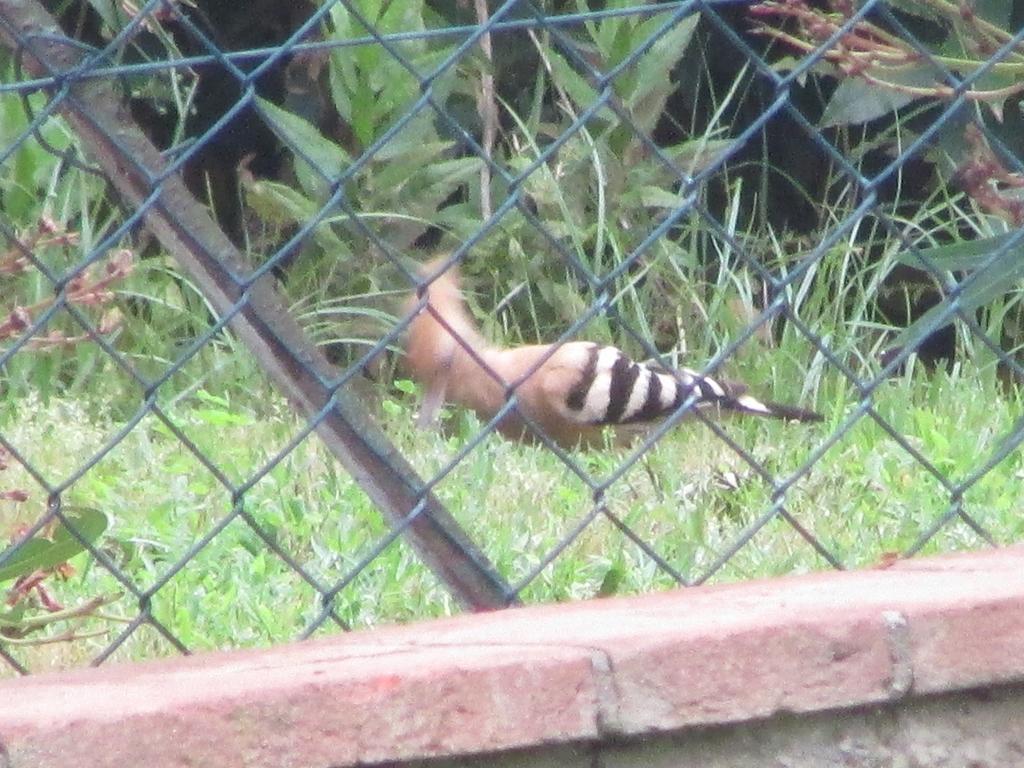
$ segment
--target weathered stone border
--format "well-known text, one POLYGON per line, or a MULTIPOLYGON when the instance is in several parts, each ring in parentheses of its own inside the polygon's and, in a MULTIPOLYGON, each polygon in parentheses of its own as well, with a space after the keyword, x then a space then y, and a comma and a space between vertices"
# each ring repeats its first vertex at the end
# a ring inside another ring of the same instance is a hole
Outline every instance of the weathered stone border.
MULTIPOLYGON (((893 704, 918 708, 938 695, 990 688, 992 701, 1021 715, 992 739, 1024 738, 1024 689, 1009 685, 1024 682, 1024 546, 979 553, 913 560, 882 570, 819 574, 618 599, 525 608, 362 632, 266 650, 218 653, 0 682, 0 764, 3 768, 245 766, 329 768, 438 758, 453 760, 529 750, 535 763, 567 764, 566 754, 579 754, 590 766, 604 743, 609 766, 639 737, 661 748, 712 728, 773 718, 782 723, 801 715, 893 704)), ((675 762, 647 757, 647 765, 683 765, 675 762)))

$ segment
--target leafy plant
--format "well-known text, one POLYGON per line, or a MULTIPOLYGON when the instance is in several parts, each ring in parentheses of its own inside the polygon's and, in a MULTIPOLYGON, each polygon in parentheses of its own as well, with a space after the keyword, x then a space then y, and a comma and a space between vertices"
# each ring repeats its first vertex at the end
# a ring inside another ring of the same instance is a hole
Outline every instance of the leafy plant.
POLYGON ((55 576, 65 579, 73 572, 68 561, 87 550, 87 546, 95 546, 109 525, 106 515, 95 508, 64 507, 61 520, 51 527, 51 533, 41 532, 30 538, 16 541, 12 547, 0 553, 0 585, 13 581, 6 593, 5 607, 0 610, 0 644, 25 644, 74 640, 103 633, 80 633, 76 628, 84 619, 95 616, 101 607, 113 601, 111 597, 95 597, 68 609, 57 602, 45 583, 55 576), (25 640, 29 635, 48 628, 60 622, 71 622, 71 627, 58 635, 39 640, 25 640))
MULTIPOLYGON (((658 150, 675 169, 653 155, 647 137, 664 116, 665 105, 675 86, 675 71, 691 40, 699 17, 693 14, 667 27, 664 18, 609 17, 590 23, 571 44, 605 73, 623 65, 612 82, 615 102, 626 119, 603 107, 562 142, 557 154, 538 164, 550 137, 561 136, 598 97, 578 61, 547 33, 529 36, 534 59, 532 96, 507 99, 499 88, 494 107, 502 117, 492 160, 513 176, 523 176, 521 189, 509 188, 500 177, 480 176, 483 160, 453 139, 453 119, 473 130, 478 124, 466 111, 481 73, 475 58, 449 61, 453 46, 419 39, 384 46, 359 42, 370 35, 424 31, 433 20, 424 2, 393 3, 365 0, 350 8, 332 6, 327 35, 353 44, 333 50, 327 65, 331 100, 344 129, 329 134, 300 115, 260 99, 258 111, 292 153, 295 186, 242 173, 249 208, 263 220, 289 229, 310 227, 301 257, 288 267, 288 287, 325 334, 345 343, 379 335, 389 322, 383 291, 395 282, 385 261, 371 258, 381 240, 400 253, 437 228, 455 244, 474 235, 487 211, 477 179, 488 179, 487 199, 497 208, 508 205, 510 194, 522 195, 550 235, 564 241, 588 268, 601 275, 616 265, 662 220, 685 202, 680 193, 681 173, 696 173, 717 160, 731 145, 723 125, 658 150), (324 213, 322 207, 338 191, 343 210, 324 213), (362 298, 335 308, 338 295, 362 298), (420 98, 429 76, 428 99, 420 98)), ((591 299, 585 286, 574 282, 558 259, 544 258, 552 243, 514 208, 474 247, 474 271, 496 278, 494 303, 515 310, 505 315, 524 339, 560 332, 591 299), (531 318, 536 328, 525 330, 524 319, 531 318), (525 278, 526 293, 515 294, 525 278), (509 271, 510 259, 520 267, 509 271)), ((615 286, 632 308, 630 315, 646 331, 649 308, 634 285, 662 255, 692 263, 685 251, 672 241, 660 243, 638 271, 615 286)), ((512 56, 521 67, 523 37, 503 36, 494 40, 496 58, 512 56)), ((614 333, 603 322, 589 331, 597 336, 614 333)))
MULTIPOLYGON (((969 82, 962 95, 974 107, 943 115, 929 153, 937 185, 958 186, 973 204, 972 240, 964 241, 963 211, 951 202, 935 219, 946 224, 936 228, 947 241, 909 236, 919 247, 900 251, 891 264, 913 267, 945 287, 943 276, 957 273, 967 277, 957 299, 960 310, 968 315, 1001 299, 1018 295, 1024 246, 1013 232, 1004 234, 997 222, 1000 217, 1012 228, 1024 226, 1022 156, 1012 152, 1024 146, 1001 126, 1006 101, 1024 94, 1024 45, 1012 46, 1011 21, 1013 2, 1002 0, 969 6, 944 0, 882 3, 881 9, 850 25, 857 3, 841 1, 822 8, 799 2, 763 2, 749 9, 757 32, 803 55, 820 57, 810 72, 839 80, 818 123, 822 128, 851 127, 893 115, 892 125, 904 124, 898 146, 905 146, 919 135, 899 113, 914 102, 924 105, 947 102, 959 94, 949 83, 950 72, 969 82), (1008 154, 995 152, 988 143, 987 135, 1006 135, 1008 154), (992 61, 998 49, 1008 46, 999 60, 992 61), (907 28, 921 28, 917 36, 907 28)), ((943 302, 920 315, 895 338, 898 348, 919 346, 931 333, 957 319, 943 302)), ((993 326, 996 335, 1016 346, 1024 342, 1024 336, 999 322, 993 326)), ((787 56, 775 66, 788 71, 798 63, 787 56)), ((1017 299, 1011 298, 997 313, 1004 319, 1017 299)))
POLYGON ((479 171, 480 158, 454 156, 455 142, 439 128, 434 110, 429 105, 416 106, 424 78, 431 75, 429 95, 434 104, 444 105, 460 85, 455 65, 443 65, 453 50, 451 45, 441 45, 418 38, 387 51, 367 37, 374 31, 379 34, 425 31, 425 4, 421 1, 389 4, 368 0, 355 4, 369 25, 367 29, 350 9, 339 3, 332 7, 326 31, 333 39, 367 41, 334 50, 327 64, 330 97, 349 139, 345 143, 324 135, 318 127, 262 98, 256 104, 262 116, 293 154, 297 193, 287 184, 246 179, 247 200, 261 215, 301 226, 317 213, 342 178, 348 210, 335 211, 314 229, 314 242, 332 258, 346 262, 358 258, 370 247, 360 223, 372 225, 381 237, 401 250, 431 227, 433 214, 479 171), (389 133, 386 141, 357 168, 352 168, 353 160, 389 133))
MULTIPOLYGON (((1024 237, 1020 234, 1024 224, 1024 171, 1011 172, 991 149, 977 126, 969 126, 965 136, 971 151, 958 172, 961 185, 974 203, 993 223, 1002 217, 1013 229, 1007 233, 981 235, 977 239, 902 253, 899 257, 900 263, 934 272, 949 273, 965 273, 964 286, 957 299, 961 312, 970 314, 1004 296, 1015 296, 1010 304, 1016 304, 1021 292, 1019 286, 1024 274, 1024 237)), ((928 332, 955 319, 945 304, 938 304, 923 315, 899 335, 896 344, 916 347, 928 332)), ((997 323, 997 337, 1006 335, 1013 346, 1024 344, 1024 332, 1019 328, 1009 334, 1001 333, 1003 323, 997 323)), ((1001 314, 1006 315, 1008 306, 1001 309, 1001 314)))
POLYGON ((1012 47, 1003 59, 990 66, 990 60, 1001 47, 1012 42, 1010 23, 1013 12, 1013 0, 1001 0, 968 6, 948 0, 897 1, 879 4, 907 18, 927 23, 941 31, 937 39, 923 34, 909 40, 893 29, 874 14, 858 21, 842 34, 838 34, 860 4, 847 0, 830 3, 828 8, 815 7, 803 0, 792 2, 763 2, 749 9, 756 21, 755 31, 803 54, 821 54, 821 64, 815 71, 841 78, 822 119, 823 127, 863 123, 889 113, 919 99, 951 100, 956 94, 944 75, 953 71, 972 81, 964 96, 971 101, 983 104, 1000 120, 1006 100, 1024 92, 1024 46, 1012 47), (835 35, 839 37, 830 47, 822 47, 835 35), (784 22, 795 22, 793 31, 784 22))

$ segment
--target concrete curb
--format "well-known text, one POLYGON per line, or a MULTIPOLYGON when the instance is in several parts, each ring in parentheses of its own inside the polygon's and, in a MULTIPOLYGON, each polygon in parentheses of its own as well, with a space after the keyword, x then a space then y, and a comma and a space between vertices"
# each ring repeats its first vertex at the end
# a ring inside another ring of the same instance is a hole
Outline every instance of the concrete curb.
POLYGON ((7 768, 226 766, 344 766, 478 755, 545 746, 598 743, 764 719, 783 713, 798 714, 899 702, 924 696, 1024 681, 1024 546, 911 561, 883 570, 819 574, 618 599, 525 608, 363 632, 265 650, 218 653, 0 682, 0 766, 7 768))

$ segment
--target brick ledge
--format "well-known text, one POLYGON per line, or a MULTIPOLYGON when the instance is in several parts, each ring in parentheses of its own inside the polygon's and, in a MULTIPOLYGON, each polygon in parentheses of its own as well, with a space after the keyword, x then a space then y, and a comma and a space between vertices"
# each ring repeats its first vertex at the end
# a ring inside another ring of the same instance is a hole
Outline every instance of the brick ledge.
POLYGON ((265 650, 216 653, 0 682, 0 768, 205 765, 209 766, 352 766, 366 763, 461 756, 548 745, 574 743, 762 719, 780 713, 804 713, 898 701, 911 697, 1024 681, 1024 545, 999 550, 908 561, 885 570, 819 574, 580 603, 532 607, 361 632, 265 650))

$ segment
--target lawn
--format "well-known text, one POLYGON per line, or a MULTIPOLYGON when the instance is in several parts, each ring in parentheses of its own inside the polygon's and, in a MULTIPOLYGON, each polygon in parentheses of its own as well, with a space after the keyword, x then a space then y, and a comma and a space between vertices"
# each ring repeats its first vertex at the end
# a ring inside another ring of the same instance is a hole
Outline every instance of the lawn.
MULTIPOLYGON (((785 480, 819 452, 837 429, 846 431, 788 488, 782 508, 774 508, 772 487, 743 459, 695 418, 681 423, 636 461, 631 450, 593 450, 572 455, 587 484, 549 450, 488 437, 449 472, 436 488, 441 499, 526 603, 578 599, 613 593, 629 594, 673 587, 676 578, 624 533, 613 517, 687 582, 740 580, 832 567, 786 518, 796 521, 844 567, 870 567, 897 551, 940 552, 984 546, 986 539, 953 514, 950 491, 870 417, 845 424, 860 402, 855 389, 831 372, 805 378, 792 371, 778 379, 782 350, 745 356, 744 376, 774 384, 760 391, 781 401, 807 387, 826 420, 817 425, 732 417, 720 424, 773 479, 785 480), (594 489, 630 461, 630 467, 595 499, 594 489)), ((322 632, 451 614, 459 607, 401 539, 389 544, 356 575, 353 571, 389 530, 360 489, 311 435, 277 461, 277 453, 301 432, 301 424, 271 391, 233 400, 202 391, 165 409, 168 418, 216 468, 212 471, 155 415, 147 415, 64 492, 64 503, 100 508, 112 521, 100 548, 161 624, 190 650, 264 645, 322 632), (341 586, 325 621, 321 592, 341 586)), ((990 367, 927 371, 917 365, 910 373, 881 383, 873 397, 875 412, 953 484, 968 478, 1000 445, 1020 417, 1020 393, 1004 385, 990 367)), ((62 483, 103 450, 124 425, 125 402, 52 397, 8 403, 0 413, 0 431, 51 484, 62 483)), ((116 598, 96 616, 77 623, 74 641, 7 648, 30 670, 83 664, 104 651, 140 612, 140 599, 94 557, 75 556, 72 574, 49 580, 51 593, 66 607, 103 595, 116 598)), ((416 397, 390 390, 377 417, 423 477, 434 477, 480 427, 465 413, 447 413, 444 434, 418 431, 412 426, 416 397)), ((1024 539, 1019 489, 1024 467, 1020 451, 1014 451, 963 492, 963 509, 996 543, 1024 539)), ((17 462, 10 462, 2 483, 30 491, 29 502, 0 505, 0 528, 10 531, 43 513, 45 495, 17 462)), ((176 652, 173 644, 145 624, 116 646, 113 659, 144 658, 176 652)), ((68 631, 68 623, 58 623, 32 640, 68 631)))

